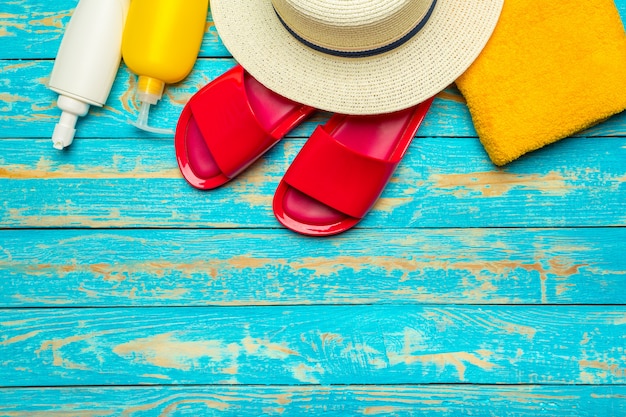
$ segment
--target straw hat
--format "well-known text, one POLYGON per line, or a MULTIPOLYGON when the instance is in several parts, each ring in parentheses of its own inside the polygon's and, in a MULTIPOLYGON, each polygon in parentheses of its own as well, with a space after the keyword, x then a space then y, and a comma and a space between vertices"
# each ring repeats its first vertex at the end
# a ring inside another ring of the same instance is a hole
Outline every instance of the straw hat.
POLYGON ((466 70, 482 50, 496 25, 504 0, 211 0, 211 12, 220 37, 234 58, 255 78, 271 90, 295 101, 328 111, 350 114, 376 114, 400 110, 422 102, 444 89, 466 70))

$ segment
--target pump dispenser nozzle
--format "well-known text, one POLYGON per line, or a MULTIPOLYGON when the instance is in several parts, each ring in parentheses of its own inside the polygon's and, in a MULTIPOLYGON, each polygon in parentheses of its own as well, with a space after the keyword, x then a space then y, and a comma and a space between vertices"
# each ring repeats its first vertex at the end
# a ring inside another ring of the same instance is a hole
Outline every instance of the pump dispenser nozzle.
POLYGON ((209 0, 131 0, 122 40, 122 54, 124 62, 128 69, 139 77, 136 92, 136 101, 140 103, 139 115, 136 121, 131 123, 143 130, 174 136, 174 130, 151 127, 148 122, 151 105, 155 105, 161 98, 166 84, 170 85, 182 81, 191 71, 197 58, 205 31, 209 0))
POLYGON ((70 145, 73 141, 76 130, 75 125, 79 116, 85 116, 88 112, 90 105, 86 103, 70 97, 62 95, 60 95, 57 101, 57 105, 62 111, 62 113, 59 121, 56 125, 53 132, 52 139, 54 148, 61 150, 70 145))
POLYGON ((57 53, 47 87, 59 95, 57 104, 62 113, 59 121, 54 128, 52 139, 55 149, 63 149, 72 143, 76 132, 75 126, 79 116, 84 116, 88 113, 90 106, 104 106, 116 77, 121 58, 122 35, 128 10, 130 6, 130 0, 80 0, 77 5, 67 26, 57 53))
POLYGON ((139 76, 137 91, 137 98, 141 103, 140 111, 137 119, 134 125, 143 130, 154 133, 173 135, 175 131, 168 129, 156 128, 148 125, 150 106, 156 104, 161 98, 164 90, 165 84, 163 81, 150 77, 144 76, 139 76))

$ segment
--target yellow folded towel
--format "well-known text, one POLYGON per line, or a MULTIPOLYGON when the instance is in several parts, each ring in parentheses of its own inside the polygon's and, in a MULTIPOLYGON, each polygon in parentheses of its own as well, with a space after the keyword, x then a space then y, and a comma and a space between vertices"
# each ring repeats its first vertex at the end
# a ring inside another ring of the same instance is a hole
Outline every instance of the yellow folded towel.
POLYGON ((626 109, 626 33, 613 0, 505 0, 502 14, 492 37, 475 62, 457 81, 457 86, 466 99, 477 133, 492 161, 501 166, 524 154, 571 135, 626 109))

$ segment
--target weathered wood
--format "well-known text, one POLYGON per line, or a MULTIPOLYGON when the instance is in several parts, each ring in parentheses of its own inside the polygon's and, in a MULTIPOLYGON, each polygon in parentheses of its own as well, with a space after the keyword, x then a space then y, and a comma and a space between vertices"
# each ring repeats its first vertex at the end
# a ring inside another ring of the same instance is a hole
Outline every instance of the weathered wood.
MULTIPOLYGON (((0 38, 3 43, 3 47, 0 51, 0 59, 12 58, 31 59, 55 58, 64 30, 77 3, 77 0, 56 0, 52 2, 45 0, 30 0, 28 1, 8 1, 3 3, 0 13, 0 38)), ((220 41, 209 10, 205 33, 199 56, 204 57, 220 57, 227 56, 228 52, 220 41)), ((626 20, 626 0, 614 0, 623 20, 626 20)))
POLYGON ((519 306, 359 306, 144 308, 0 310, 0 385, 7 386, 121 385, 154 384, 263 384, 284 385, 465 383, 478 384, 626 384, 624 349, 626 345, 626 307, 563 306, 559 307, 519 306))
MULTIPOLYGON (((0 133, 0 138, 38 138, 49 137, 60 114, 56 106, 57 95, 46 87, 52 67, 53 61, 28 60, 24 61, 0 61, 0 78, 7 87, 5 91, 0 91, 0 120, 4 124, 0 133)), ((122 64, 104 109, 93 106, 88 115, 79 119, 77 138, 109 138, 166 137, 162 135, 149 134, 134 127, 127 121, 136 119, 138 106, 134 98, 134 90, 136 86, 136 77, 122 64)), ((184 105, 195 92, 234 65, 233 59, 199 59, 189 77, 177 84, 168 86, 162 99, 151 111, 151 123, 157 126, 174 128, 184 105)), ((422 137, 477 137, 463 98, 454 86, 439 94, 418 133, 422 137)), ((626 136, 626 114, 622 113, 576 136, 626 136)), ((328 113, 320 112, 292 132, 291 137, 308 137, 316 125, 328 119, 328 113)))
POLYGON ((0 231, 0 305, 5 307, 178 306, 204 306, 325 304, 626 304, 626 260, 624 256, 625 228, 593 229, 533 229, 379 230, 345 234, 332 240, 300 238, 281 230, 220 231, 202 230, 132 230, 110 231, 53 230, 0 231))
MULTIPOLYGON (((63 35, 78 0, 56 0, 52 2, 47 0, 31 0, 27 1, 4 1, 0 13, 0 38, 4 46, 0 49, 0 59, 14 58, 29 59, 51 59, 55 57, 63 35)), ((199 57, 223 57, 229 54, 219 39, 209 12, 199 57)))
MULTIPOLYGON (((7 227, 174 227, 188 228, 279 227, 271 211, 271 201, 277 184, 304 141, 293 140, 280 143, 258 163, 230 184, 209 192, 196 191, 183 180, 176 164, 172 140, 167 139, 141 140, 77 140, 66 152, 55 151, 48 140, 7 140, 0 140, 0 192, 5 200, 0 209, 0 223, 7 227)), ((416 140, 375 207, 358 227, 364 228, 449 227, 515 227, 620 226, 626 224, 626 138, 573 138, 537 152, 502 169, 495 169, 477 139, 424 138, 416 140)))
MULTIPOLYGON (((626 112, 503 168, 494 168, 481 147, 462 96, 453 85, 439 94, 406 158, 375 208, 356 230, 330 239, 304 239, 279 227, 271 212, 271 195, 286 168, 315 126, 329 117, 320 111, 236 181, 214 192, 198 192, 186 184, 177 169, 171 137, 147 134, 129 125, 138 110, 132 94, 137 80, 122 63, 107 105, 79 120, 77 140, 64 153, 53 150, 48 139, 59 115, 55 95, 46 86, 63 31, 78 0, 3 2, 0 18, 0 362, 0 416, 285 415, 506 416, 626 416, 626 112)), ((235 64, 219 40, 209 15, 200 57, 188 79, 169 87, 151 115, 151 124, 173 128, 182 108, 192 94, 235 64)), ((626 0, 615 0, 620 13, 626 18, 626 0)))
POLYGON ((0 389, 0 415, 15 417, 44 417, 55 415, 83 417, 114 416, 136 417, 149 416, 286 416, 319 415, 340 417, 351 416, 417 416, 421 417, 488 416, 526 417, 547 416, 574 417, 620 416, 626 414, 626 386, 481 386, 463 385, 401 386, 349 386, 328 387, 312 386, 290 387, 244 386, 165 387, 89 388, 45 389, 0 389))
MULTIPOLYGON (((57 95, 46 87, 53 63, 49 61, 0 61, 0 78, 6 78, 5 83, 12 87, 5 93, 0 95, 0 106, 6 113, 0 113, 0 119, 3 123, 3 128, 0 132, 0 138, 25 137, 37 138, 49 137, 61 112, 56 107, 57 95)), ((77 125, 77 138, 123 138, 144 137, 163 138, 163 135, 149 134, 134 127, 128 121, 137 118, 138 106, 133 94, 136 87, 136 76, 130 73, 126 67, 122 64, 104 109, 92 107, 88 115, 80 119, 77 125)), ((150 111, 151 123, 155 125, 174 128, 183 106, 195 92, 234 65, 233 59, 200 59, 189 77, 177 84, 167 86, 163 99, 150 111)), ((459 92, 450 89, 432 110, 429 119, 442 117, 432 134, 438 134, 446 129, 456 131, 460 129, 467 134, 472 134, 473 128, 459 92), (462 123, 450 123, 458 118, 465 119, 462 123)), ((293 136, 308 137, 316 125, 325 121, 328 117, 327 113, 319 112, 292 132, 293 136)), ((423 131, 428 134, 428 127, 433 123, 427 119, 423 131)))

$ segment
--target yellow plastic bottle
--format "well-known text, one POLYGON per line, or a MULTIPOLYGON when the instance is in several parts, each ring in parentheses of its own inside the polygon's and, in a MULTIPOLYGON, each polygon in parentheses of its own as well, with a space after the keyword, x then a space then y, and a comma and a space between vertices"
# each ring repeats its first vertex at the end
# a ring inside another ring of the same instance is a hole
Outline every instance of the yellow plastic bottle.
POLYGON ((166 84, 176 83, 184 79, 191 71, 196 61, 204 33, 209 4, 209 0, 132 0, 127 17, 122 40, 122 57, 129 69, 139 76, 136 97, 141 103, 140 112, 135 126, 145 130, 158 133, 173 134, 173 130, 156 128, 148 125, 150 105, 156 104, 161 98, 166 84))

